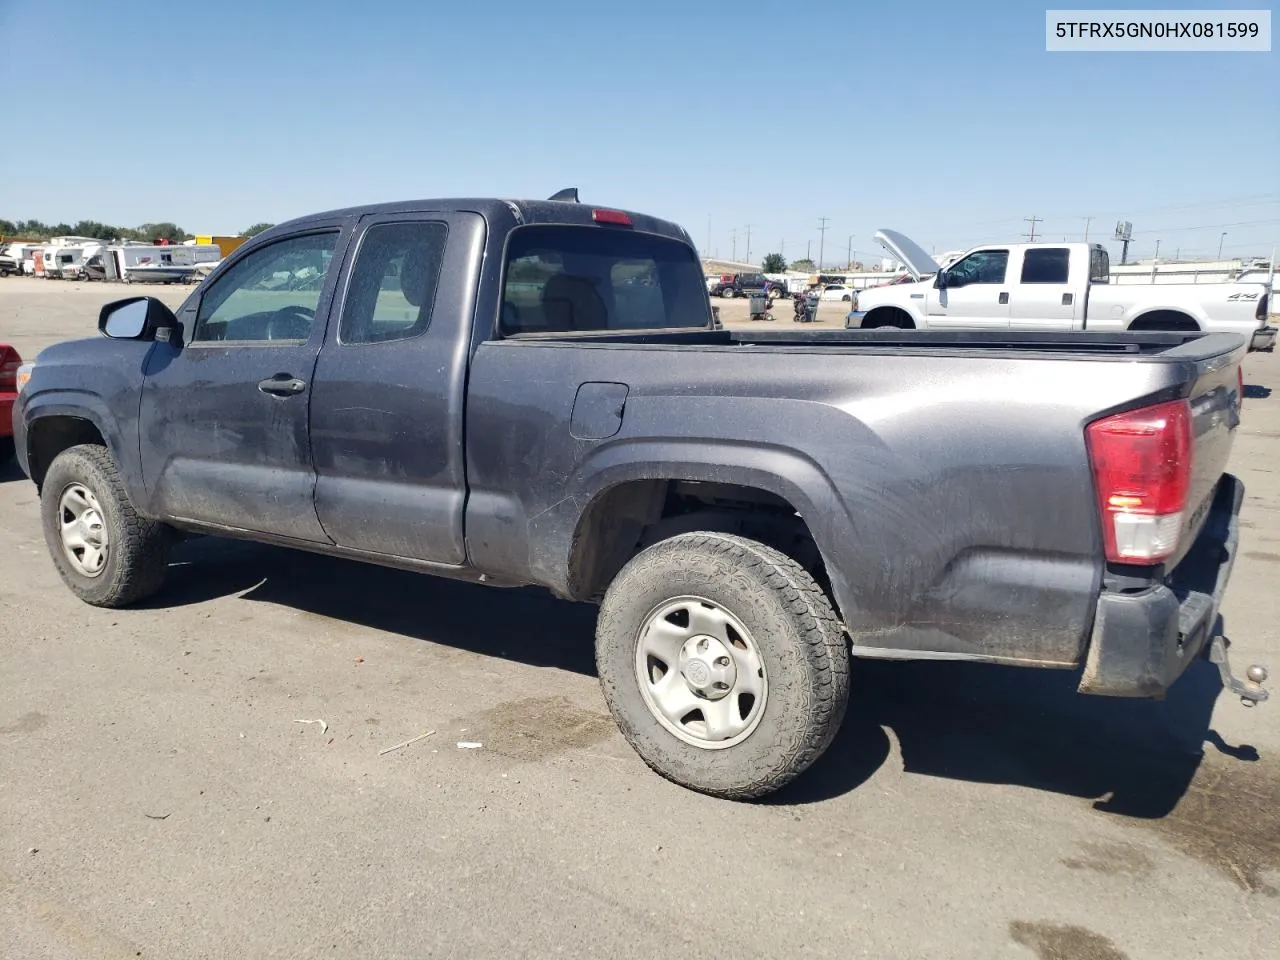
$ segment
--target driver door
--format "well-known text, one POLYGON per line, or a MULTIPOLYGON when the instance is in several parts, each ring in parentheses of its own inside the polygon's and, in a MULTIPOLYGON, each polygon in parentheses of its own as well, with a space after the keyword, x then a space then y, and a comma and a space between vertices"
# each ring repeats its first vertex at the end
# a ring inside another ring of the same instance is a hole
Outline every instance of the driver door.
POLYGON ((1011 312, 1007 279, 1009 253, 1008 249, 985 249, 975 251, 946 269, 947 286, 941 289, 934 287, 928 291, 928 327, 940 329, 1004 330, 1009 328, 1011 312))
POLYGON ((317 518, 314 504, 315 476, 309 436, 309 414, 311 385, 351 221, 312 221, 307 228, 254 247, 217 272, 181 308, 182 336, 173 343, 157 342, 147 358, 139 417, 141 460, 152 514, 209 526, 313 542, 329 542, 317 518))

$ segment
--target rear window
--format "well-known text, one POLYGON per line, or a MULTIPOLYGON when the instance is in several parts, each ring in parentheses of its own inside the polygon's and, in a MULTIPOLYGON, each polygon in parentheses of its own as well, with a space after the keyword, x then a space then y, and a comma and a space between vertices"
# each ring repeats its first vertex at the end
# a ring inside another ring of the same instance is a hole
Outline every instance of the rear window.
POLYGON ((1063 284, 1068 282, 1069 272, 1069 250, 1065 248, 1038 248, 1025 251, 1020 283, 1027 284, 1046 283, 1063 284))
POLYGON ((710 327, 711 320, 703 271, 694 251, 681 241, 613 228, 558 225, 522 227, 513 232, 508 245, 500 325, 503 335, 597 331, 710 327))
POLYGON ((1090 281, 1094 283, 1109 283, 1109 254, 1105 249, 1099 246, 1091 248, 1090 263, 1090 281))

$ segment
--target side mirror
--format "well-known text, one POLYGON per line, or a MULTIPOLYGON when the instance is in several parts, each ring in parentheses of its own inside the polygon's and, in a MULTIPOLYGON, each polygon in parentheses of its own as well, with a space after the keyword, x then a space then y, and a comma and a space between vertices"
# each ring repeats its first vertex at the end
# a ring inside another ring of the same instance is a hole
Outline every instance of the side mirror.
POLYGON ((152 297, 134 297, 104 305, 99 315, 98 328, 104 336, 114 339, 153 340, 169 340, 180 327, 172 311, 162 302, 152 297))

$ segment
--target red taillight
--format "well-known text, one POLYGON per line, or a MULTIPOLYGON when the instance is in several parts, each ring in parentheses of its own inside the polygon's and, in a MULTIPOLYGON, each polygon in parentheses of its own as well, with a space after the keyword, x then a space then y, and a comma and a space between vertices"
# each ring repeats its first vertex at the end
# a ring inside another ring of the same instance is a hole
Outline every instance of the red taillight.
POLYGON ((1257 305, 1255 313, 1255 318, 1260 322, 1267 320, 1269 309, 1269 293, 1263 293, 1257 305))
POLYGON ((0 392, 16 392, 16 375, 21 362, 19 355, 10 348, 0 349, 0 392))
POLYGON ((1098 497, 1107 559, 1115 563, 1152 564, 1166 560, 1177 548, 1189 491, 1192 465, 1192 415, 1187 400, 1178 400, 1119 414, 1088 424, 1085 434, 1098 497))
POLYGON ((593 209, 592 214, 593 220, 598 223, 628 226, 632 225, 631 217, 626 213, 621 211, 606 209, 593 209))

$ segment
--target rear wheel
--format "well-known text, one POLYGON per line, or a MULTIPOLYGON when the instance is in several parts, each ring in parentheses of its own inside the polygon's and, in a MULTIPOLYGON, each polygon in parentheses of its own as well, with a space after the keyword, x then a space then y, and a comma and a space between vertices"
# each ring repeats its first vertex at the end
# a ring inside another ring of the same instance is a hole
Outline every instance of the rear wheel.
POLYGON ((736 296, 736 290, 732 287, 726 287, 721 292, 721 297, 731 299, 736 296))
POLYGON ((733 799, 757 798, 780 788, 808 768, 829 745, 843 719, 848 697, 849 656, 843 633, 825 593, 797 562, 773 549, 740 536, 702 532, 679 535, 641 551, 616 577, 603 600, 597 630, 597 664, 605 699, 626 739, 652 769, 670 780, 697 791, 733 799))
POLYGON ((47 545, 61 578, 82 601, 100 607, 123 607, 148 597, 162 586, 167 570, 169 550, 173 540, 171 527, 139 516, 128 498, 113 460, 102 445, 78 445, 65 450, 54 459, 44 479, 41 492, 42 524, 47 545))

